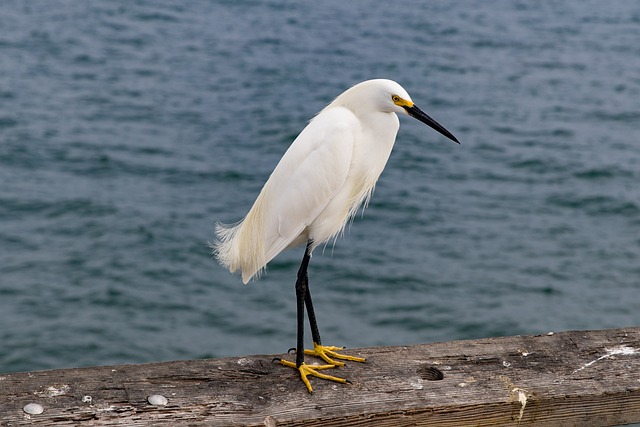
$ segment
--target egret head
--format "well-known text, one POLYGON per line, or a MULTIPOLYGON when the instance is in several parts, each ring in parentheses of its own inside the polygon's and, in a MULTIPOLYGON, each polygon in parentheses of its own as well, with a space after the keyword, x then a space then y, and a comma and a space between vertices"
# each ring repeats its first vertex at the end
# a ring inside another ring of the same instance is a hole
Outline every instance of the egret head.
POLYGON ((373 110, 385 112, 409 115, 426 124, 443 135, 459 144, 457 138, 423 111, 415 105, 408 93, 401 85, 394 81, 385 79, 374 79, 357 84, 342 94, 330 105, 339 104, 351 108, 354 112, 366 110, 370 111, 373 110))
POLYGON ((390 94, 389 99, 396 108, 395 108, 394 112, 401 114, 406 114, 426 124, 448 138, 459 144, 457 138, 441 125, 424 112, 418 106, 414 104, 410 97, 402 87, 398 84, 399 90, 390 94))

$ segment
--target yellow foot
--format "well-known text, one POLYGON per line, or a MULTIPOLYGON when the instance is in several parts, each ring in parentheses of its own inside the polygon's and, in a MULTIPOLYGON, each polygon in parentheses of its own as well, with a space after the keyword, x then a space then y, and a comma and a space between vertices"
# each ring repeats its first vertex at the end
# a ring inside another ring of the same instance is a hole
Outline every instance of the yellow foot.
POLYGON ((333 376, 328 375, 318 372, 320 370, 334 368, 336 365, 308 365, 304 363, 298 368, 295 363, 280 359, 279 358, 278 362, 282 365, 296 369, 300 372, 301 378, 305 384, 309 392, 312 393, 312 387, 307 377, 308 375, 317 377, 323 379, 334 381, 345 384, 350 382, 345 379, 333 376))
POLYGON ((330 357, 350 361, 361 362, 365 362, 365 358, 357 357, 353 356, 345 355, 335 352, 335 350, 341 350, 345 347, 326 346, 320 345, 314 342, 314 350, 304 350, 305 355, 319 356, 328 363, 332 364, 336 366, 344 366, 344 363, 339 361, 334 360, 330 357))

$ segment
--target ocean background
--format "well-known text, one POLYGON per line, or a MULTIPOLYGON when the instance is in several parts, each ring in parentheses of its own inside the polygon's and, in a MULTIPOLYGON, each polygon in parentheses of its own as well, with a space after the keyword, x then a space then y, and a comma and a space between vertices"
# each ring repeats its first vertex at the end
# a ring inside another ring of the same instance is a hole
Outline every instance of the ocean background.
POLYGON ((206 242, 214 240, 214 222, 231 223, 242 219, 284 151, 312 116, 346 88, 369 78, 391 78, 404 86, 417 104, 460 139, 460 147, 413 119, 402 118, 396 145, 367 210, 348 227, 345 237, 314 252, 309 280, 324 343, 352 347, 396 345, 568 330, 638 326, 640 317, 640 3, 619 1, 515 2, 237 1, 2 1, 0 9, 0 372, 244 355, 282 353, 295 345, 295 277, 303 248, 280 254, 261 279, 246 285, 214 262, 206 242))

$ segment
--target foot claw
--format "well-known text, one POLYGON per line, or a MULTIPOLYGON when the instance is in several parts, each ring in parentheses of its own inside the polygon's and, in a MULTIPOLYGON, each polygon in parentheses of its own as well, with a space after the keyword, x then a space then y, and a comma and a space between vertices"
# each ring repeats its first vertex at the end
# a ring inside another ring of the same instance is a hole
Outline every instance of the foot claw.
POLYGON ((324 346, 314 343, 314 350, 304 350, 305 354, 310 355, 317 356, 321 358, 327 362, 332 364, 336 366, 344 366, 344 363, 339 361, 333 360, 332 358, 340 359, 350 361, 361 362, 365 362, 365 358, 358 357, 340 354, 334 350, 342 350, 346 347, 324 346))
POLYGON ((348 380, 341 378, 324 374, 317 371, 321 371, 319 370, 334 368, 336 365, 308 365, 304 363, 298 367, 295 363, 280 359, 279 363, 285 366, 293 368, 298 370, 301 376, 302 381, 304 382, 307 388, 309 393, 313 392, 310 382, 306 376, 314 376, 322 379, 334 381, 345 384, 346 383, 352 384, 348 380))

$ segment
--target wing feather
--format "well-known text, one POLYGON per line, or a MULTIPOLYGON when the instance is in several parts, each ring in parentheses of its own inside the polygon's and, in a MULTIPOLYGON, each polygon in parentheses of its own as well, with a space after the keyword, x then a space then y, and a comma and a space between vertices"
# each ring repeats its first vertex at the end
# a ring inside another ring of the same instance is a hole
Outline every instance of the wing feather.
POLYGON ((214 251, 219 261, 232 271, 241 270, 244 284, 264 268, 268 262, 286 248, 306 241, 305 229, 313 222, 345 184, 350 168, 354 143, 359 127, 359 122, 352 112, 344 108, 332 108, 324 110, 311 121, 290 146, 268 179, 250 211, 241 223, 231 227, 218 226, 216 231, 219 241, 214 244, 214 251))

